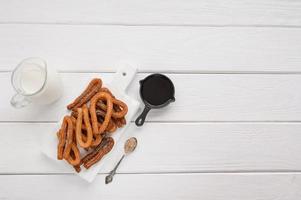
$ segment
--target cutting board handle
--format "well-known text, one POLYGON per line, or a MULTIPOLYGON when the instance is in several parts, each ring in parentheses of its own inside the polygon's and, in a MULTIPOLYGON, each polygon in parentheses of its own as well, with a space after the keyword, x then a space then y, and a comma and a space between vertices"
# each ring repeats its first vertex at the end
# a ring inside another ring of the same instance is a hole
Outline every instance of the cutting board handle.
POLYGON ((131 82, 134 78, 134 77, 137 72, 137 67, 131 64, 127 63, 122 63, 115 74, 111 83, 114 87, 120 91, 121 91, 125 92, 127 88, 131 82))

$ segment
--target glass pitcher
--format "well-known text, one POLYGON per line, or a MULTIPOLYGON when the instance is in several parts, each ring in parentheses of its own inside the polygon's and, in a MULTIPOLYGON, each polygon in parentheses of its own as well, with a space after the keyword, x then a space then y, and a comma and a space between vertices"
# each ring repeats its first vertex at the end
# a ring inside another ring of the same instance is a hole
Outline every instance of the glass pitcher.
POLYGON ((21 108, 26 106, 30 104, 30 103, 44 105, 49 104, 59 99, 62 93, 62 82, 60 78, 58 73, 52 68, 48 67, 46 63, 43 59, 39 58, 27 58, 20 63, 14 70, 11 77, 11 83, 16 93, 11 99, 11 105, 17 108, 21 108))

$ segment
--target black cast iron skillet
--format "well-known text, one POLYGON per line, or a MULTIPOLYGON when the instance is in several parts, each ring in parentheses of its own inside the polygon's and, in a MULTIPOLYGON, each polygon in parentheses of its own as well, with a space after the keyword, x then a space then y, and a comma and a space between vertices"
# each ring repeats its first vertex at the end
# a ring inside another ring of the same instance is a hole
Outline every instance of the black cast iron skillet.
POLYGON ((161 108, 166 106, 170 103, 175 101, 175 91, 174 86, 172 82, 167 76, 160 74, 153 74, 148 76, 144 79, 140 81, 140 96, 145 105, 143 112, 140 115, 136 120, 135 123, 138 127, 143 125, 145 120, 148 113, 151 109, 156 109, 161 108))

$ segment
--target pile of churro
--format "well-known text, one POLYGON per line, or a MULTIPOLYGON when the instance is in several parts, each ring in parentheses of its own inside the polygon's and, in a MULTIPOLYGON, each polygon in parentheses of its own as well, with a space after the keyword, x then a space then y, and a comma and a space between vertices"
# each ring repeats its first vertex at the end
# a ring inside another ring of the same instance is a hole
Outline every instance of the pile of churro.
POLYGON ((125 115, 127 114, 128 108, 126 104, 120 100, 116 99, 115 97, 108 88, 102 87, 102 83, 101 79, 95 77, 89 84, 82 94, 79 96, 71 103, 66 108, 71 111, 70 115, 66 115, 57 134, 58 139, 57 156, 58 160, 66 160, 69 164, 73 166, 76 171, 80 172, 82 166, 88 169, 103 158, 103 156, 110 152, 114 145, 114 141, 111 136, 117 129, 122 127, 126 124, 125 115), (86 151, 80 151, 81 148, 86 151))

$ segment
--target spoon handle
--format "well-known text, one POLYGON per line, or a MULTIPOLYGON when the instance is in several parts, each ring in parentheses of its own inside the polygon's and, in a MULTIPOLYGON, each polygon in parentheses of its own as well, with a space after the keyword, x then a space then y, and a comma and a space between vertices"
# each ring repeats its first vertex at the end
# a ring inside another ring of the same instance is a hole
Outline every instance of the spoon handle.
POLYGON ((109 174, 109 175, 106 176, 105 183, 107 184, 111 182, 112 182, 113 178, 113 177, 115 174, 118 167, 124 158, 125 156, 125 154, 124 154, 114 168, 109 174))

